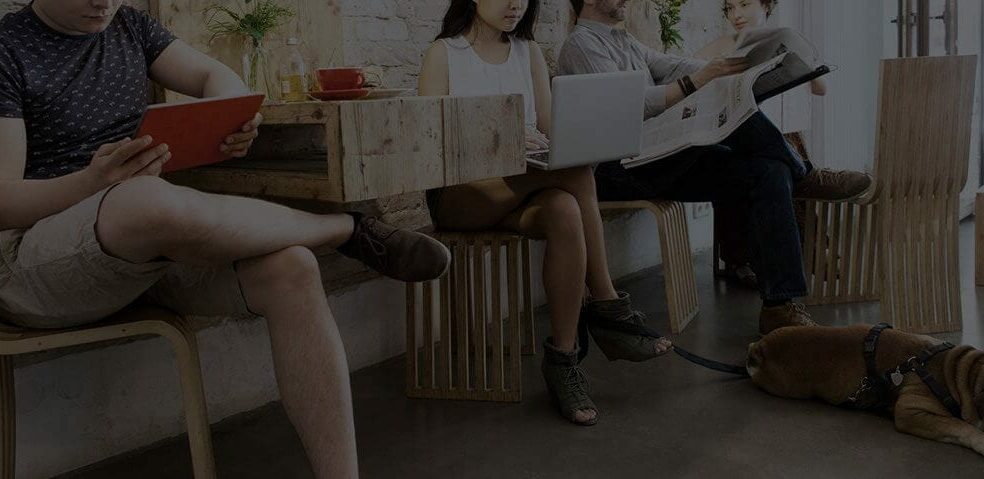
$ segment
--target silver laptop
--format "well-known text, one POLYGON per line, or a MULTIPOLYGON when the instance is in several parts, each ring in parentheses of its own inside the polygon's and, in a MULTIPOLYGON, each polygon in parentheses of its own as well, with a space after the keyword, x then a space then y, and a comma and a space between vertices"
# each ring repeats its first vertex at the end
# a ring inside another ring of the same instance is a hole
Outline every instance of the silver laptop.
POLYGON ((643 71, 560 76, 554 78, 552 84, 552 122, 549 151, 529 152, 527 159, 530 166, 549 170, 562 169, 636 157, 641 153, 642 127, 644 116, 645 77, 643 71))

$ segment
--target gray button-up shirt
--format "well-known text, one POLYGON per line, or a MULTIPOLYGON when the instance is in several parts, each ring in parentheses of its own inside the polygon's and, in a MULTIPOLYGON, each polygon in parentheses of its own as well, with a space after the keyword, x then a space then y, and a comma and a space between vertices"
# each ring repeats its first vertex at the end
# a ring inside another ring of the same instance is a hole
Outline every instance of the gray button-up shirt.
POLYGON ((646 93, 645 117, 650 118, 663 112, 667 107, 666 101, 667 91, 676 80, 700 70, 707 62, 664 54, 646 46, 624 30, 591 20, 579 20, 577 25, 563 46, 559 59, 559 67, 561 75, 645 70, 649 71, 646 93))

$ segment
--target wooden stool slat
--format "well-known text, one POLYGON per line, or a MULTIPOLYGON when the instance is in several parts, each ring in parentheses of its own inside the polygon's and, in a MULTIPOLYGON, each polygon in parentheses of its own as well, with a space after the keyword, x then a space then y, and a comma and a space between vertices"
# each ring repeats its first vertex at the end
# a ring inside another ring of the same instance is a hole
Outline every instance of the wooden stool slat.
MULTIPOLYGON (((418 310, 422 313, 424 323, 422 336, 424 381, 416 381, 409 367, 406 380, 408 397, 420 398, 498 401, 521 401, 522 358, 525 338, 535 345, 532 306, 529 257, 530 250, 529 239, 514 234, 490 232, 472 233, 437 233, 435 237, 451 249, 453 260, 449 273, 440 279, 437 303, 441 311, 441 336, 436 345, 439 350, 437 369, 439 378, 435 383, 427 380, 427 369, 435 363, 428 358, 428 351, 435 343, 427 326, 428 311, 426 299, 423 308, 408 307, 407 328, 416 330, 418 310)), ((415 287, 408 290, 407 303, 416 302, 415 287)), ((432 294, 424 284, 425 296, 432 294)))

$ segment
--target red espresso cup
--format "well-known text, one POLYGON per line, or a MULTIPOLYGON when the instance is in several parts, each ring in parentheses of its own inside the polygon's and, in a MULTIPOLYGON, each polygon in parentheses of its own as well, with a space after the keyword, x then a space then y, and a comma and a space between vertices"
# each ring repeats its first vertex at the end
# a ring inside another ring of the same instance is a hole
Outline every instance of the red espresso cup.
POLYGON ((365 83, 365 76, 362 68, 322 68, 317 70, 317 78, 322 91, 330 91, 359 89, 363 87, 365 83))

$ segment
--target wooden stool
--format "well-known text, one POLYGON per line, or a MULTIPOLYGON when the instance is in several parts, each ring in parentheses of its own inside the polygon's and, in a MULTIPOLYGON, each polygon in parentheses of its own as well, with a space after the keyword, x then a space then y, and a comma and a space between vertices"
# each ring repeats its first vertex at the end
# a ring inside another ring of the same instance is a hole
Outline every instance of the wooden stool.
POLYGON ((482 232, 478 233, 438 233, 434 235, 452 251, 453 258, 451 270, 439 280, 423 283, 407 284, 407 327, 406 394, 412 398, 450 399, 519 402, 522 397, 521 354, 536 354, 536 344, 531 287, 530 239, 511 233, 482 232))
POLYGON ((644 209, 653 213, 657 221, 662 258, 664 267, 665 285, 671 331, 674 335, 682 332, 699 311, 699 304, 685 209, 683 203, 653 200, 655 201, 600 202, 600 209, 606 210, 644 209))
POLYGON ((209 423, 195 333, 179 315, 163 309, 148 307, 137 307, 118 314, 104 322, 85 327, 66 330, 30 330, 0 325, 0 420, 2 424, 0 478, 13 479, 15 474, 16 416, 13 365, 12 355, 37 352, 110 340, 149 335, 163 336, 171 342, 175 352, 181 379, 184 407, 195 479, 211 479, 216 477, 209 423))
POLYGON ((976 284, 979 286, 984 286, 984 193, 978 193, 976 197, 975 222, 976 248, 976 284))

